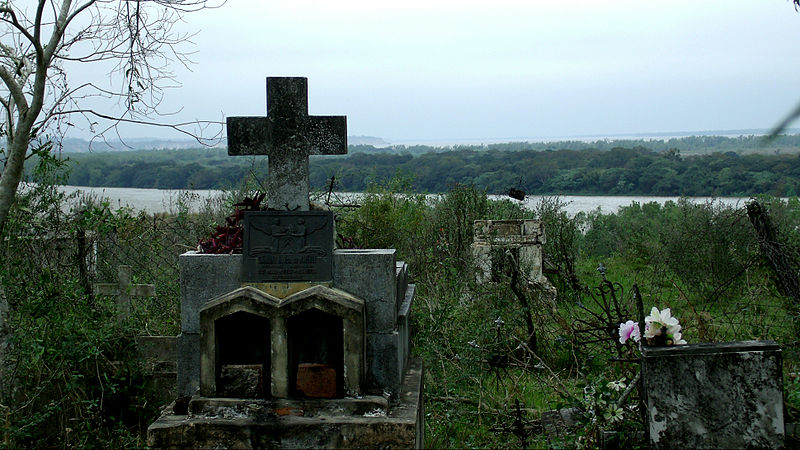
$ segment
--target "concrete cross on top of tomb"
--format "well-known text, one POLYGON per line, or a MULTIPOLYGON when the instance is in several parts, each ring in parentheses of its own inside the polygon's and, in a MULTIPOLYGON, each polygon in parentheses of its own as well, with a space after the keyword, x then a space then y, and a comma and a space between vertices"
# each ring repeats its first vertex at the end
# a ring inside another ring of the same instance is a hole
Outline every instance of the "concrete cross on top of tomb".
POLYGON ((267 205, 270 210, 309 211, 309 155, 347 154, 346 116, 308 116, 307 77, 267 77, 267 117, 227 117, 228 155, 268 155, 268 176, 267 205))

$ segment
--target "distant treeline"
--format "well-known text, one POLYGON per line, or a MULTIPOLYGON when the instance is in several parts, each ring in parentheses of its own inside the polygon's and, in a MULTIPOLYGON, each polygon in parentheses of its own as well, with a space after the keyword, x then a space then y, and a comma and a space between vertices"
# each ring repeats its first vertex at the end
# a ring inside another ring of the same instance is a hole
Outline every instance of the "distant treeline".
POLYGON ((351 145, 348 152, 411 154, 416 155, 433 152, 444 152, 456 150, 493 150, 510 151, 533 150, 610 150, 614 148, 630 148, 643 147, 653 151, 665 151, 676 148, 685 156, 704 154, 734 152, 739 154, 760 153, 768 154, 793 153, 800 153, 800 134, 782 135, 768 141, 761 135, 743 135, 735 137, 719 136, 701 136, 677 137, 665 139, 607 139, 591 141, 572 140, 548 142, 515 142, 480 145, 460 145, 437 147, 422 145, 394 145, 379 147, 368 145, 351 145))
POLYGON ((741 155, 731 152, 683 158, 675 151, 656 152, 642 148, 616 148, 611 150, 503 151, 493 150, 485 151, 463 150, 444 153, 430 153, 416 157, 397 155, 353 155, 347 158, 317 161, 312 166, 312 181, 318 185, 324 185, 326 176, 335 175, 341 189, 347 191, 362 191, 371 181, 388 178, 397 173, 411 175, 417 189, 429 192, 445 192, 456 183, 473 184, 492 193, 503 193, 512 188, 519 188, 530 194, 542 194, 736 196, 746 196, 764 193, 779 196, 796 195, 800 190, 800 157, 796 155, 741 155))
MULTIPOLYGON (((398 174, 412 178, 414 187, 421 192, 444 192, 456 183, 473 184, 492 193, 502 193, 513 187, 531 194, 583 194, 628 195, 746 196, 765 193, 780 196, 796 195, 800 190, 800 157, 796 154, 744 154, 729 146, 727 151, 687 157, 677 148, 628 147, 576 149, 526 149, 524 144, 501 144, 497 146, 460 147, 446 151, 430 151, 414 156, 408 153, 358 151, 347 156, 311 156, 311 184, 320 189, 327 187, 331 177, 335 175, 337 191, 363 191, 371 184, 389 179, 398 174)), ((71 154, 69 185, 183 189, 225 188, 235 186, 251 174, 262 180, 266 178, 266 157, 228 157, 224 149, 185 149, 98 153, 71 154)), ((698 140, 721 139, 731 144, 749 139, 699 137, 698 140)), ((633 141, 641 144, 649 141, 633 141)))

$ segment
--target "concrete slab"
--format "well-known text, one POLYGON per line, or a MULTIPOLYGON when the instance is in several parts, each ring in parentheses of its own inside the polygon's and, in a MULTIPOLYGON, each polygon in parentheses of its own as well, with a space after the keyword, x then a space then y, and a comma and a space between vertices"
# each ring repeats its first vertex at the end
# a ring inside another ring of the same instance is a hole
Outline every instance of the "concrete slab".
POLYGON ((643 367, 642 372, 649 426, 650 448, 779 448, 784 446, 784 421, 782 379, 782 360, 780 347, 773 341, 746 341, 740 342, 686 345, 662 347, 643 347, 643 367))
POLYGON ((421 359, 414 359, 410 363, 396 402, 391 403, 381 396, 369 396, 336 400, 259 400, 192 398, 187 415, 172 414, 172 407, 167 407, 161 417, 148 428, 148 446, 155 448, 190 449, 199 448, 274 448, 278 449, 299 448, 422 448, 424 437, 424 414, 422 400, 423 368, 421 359))
POLYGON ((181 331, 185 333, 200 333, 199 311, 208 300, 241 287, 241 274, 242 254, 230 255, 202 254, 195 252, 188 252, 179 256, 181 292, 181 331))
POLYGON ((364 299, 366 308, 366 332, 390 332, 396 329, 397 321, 397 297, 396 262, 394 249, 367 249, 365 250, 335 250, 334 255, 334 286, 338 289, 348 292, 360 298, 364 299))

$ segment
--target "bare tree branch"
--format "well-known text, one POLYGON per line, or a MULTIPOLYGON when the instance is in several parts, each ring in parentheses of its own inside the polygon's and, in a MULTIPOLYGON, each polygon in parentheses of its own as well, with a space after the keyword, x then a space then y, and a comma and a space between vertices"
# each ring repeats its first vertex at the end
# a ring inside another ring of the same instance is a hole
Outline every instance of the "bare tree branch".
POLYGON ((96 3, 96 0, 90 0, 76 9, 76 10, 67 17, 65 22, 65 26, 68 26, 73 20, 77 16, 90 7, 96 3))
POLYGON ((21 108, 21 112, 23 115, 28 108, 27 100, 21 88, 12 75, 8 73, 5 67, 0 66, 0 78, 9 90, 12 97, 18 108, 21 108))
POLYGON ((779 135, 783 133, 789 126, 793 122, 800 117, 800 104, 798 104, 793 111, 786 116, 779 124, 774 127, 772 131, 767 135, 766 140, 770 141, 774 139, 779 135))
POLYGON ((188 54, 178 47, 192 36, 178 31, 173 26, 182 19, 182 14, 210 7, 208 0, 36 0, 35 9, 23 3, 5 1, 0 4, 0 102, 6 115, 0 121, 0 131, 6 138, 6 145, 2 152, 5 158, 0 166, 0 231, 4 224, 22 175, 24 162, 31 139, 44 133, 62 132, 64 126, 75 126, 70 116, 82 118, 94 133, 99 121, 105 124, 100 133, 119 132, 117 126, 126 123, 169 128, 193 138, 202 145, 209 145, 220 138, 224 129, 220 122, 200 121, 173 124, 156 122, 151 118, 162 115, 160 109, 165 90, 179 84, 170 68, 175 61, 188 67, 188 54), (70 86, 66 63, 90 63, 116 61, 109 74, 121 74, 123 81, 118 90, 101 87, 93 83, 82 83, 74 88, 70 86), (91 98, 111 100, 113 109, 123 102, 125 109, 122 113, 103 112, 95 108, 87 108, 80 104, 91 98), (211 138, 203 136, 216 126, 221 128, 211 138))
MULTIPOLYGON (((37 6, 37 9, 35 17, 34 30, 34 36, 33 41, 35 46, 37 46, 37 56, 41 57, 43 48, 41 48, 40 43, 41 34, 42 20, 44 10, 45 2, 40 0, 37 6)), ((66 0, 64 4, 68 10, 70 1, 70 0, 66 0)))
POLYGON ((113 122, 113 124, 106 129, 109 130, 115 128, 114 124, 125 123, 150 126, 160 128, 168 128, 190 137, 202 145, 207 146, 215 145, 221 139, 224 122, 219 121, 199 120, 176 123, 163 123, 109 115, 89 109, 78 109, 74 110, 62 111, 55 115, 83 114, 90 115, 113 122), (219 126, 221 130, 211 137, 205 137, 201 136, 195 132, 183 129, 190 126, 197 126, 205 129, 210 126, 219 126))
POLYGON ((0 21, 9 23, 13 26, 32 44, 33 44, 38 54, 42 50, 38 40, 19 22, 13 9, 6 7, 0 7, 0 14, 7 14, 10 18, 10 20, 4 17, 0 17, 0 21))

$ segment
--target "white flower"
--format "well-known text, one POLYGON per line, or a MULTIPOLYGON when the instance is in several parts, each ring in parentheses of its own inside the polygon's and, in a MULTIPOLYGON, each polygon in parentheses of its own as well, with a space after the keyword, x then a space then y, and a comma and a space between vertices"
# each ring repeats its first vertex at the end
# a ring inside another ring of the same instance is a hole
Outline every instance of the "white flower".
POLYGON ((681 328, 680 324, 667 328, 667 339, 672 341, 673 345, 681 345, 687 343, 682 338, 681 328))
POLYGON ((657 307, 652 307, 650 315, 646 316, 645 318, 645 322, 646 324, 650 324, 654 322, 659 322, 660 318, 660 313, 657 307))
POLYGON ((657 307, 653 307, 650 314, 645 319, 646 326, 644 336, 649 340, 661 335, 663 329, 665 332, 664 340, 667 345, 682 345, 687 343, 682 339, 681 326, 677 318, 672 316, 670 308, 666 308, 660 312, 657 307))
POLYGON ((677 318, 671 316, 671 312, 670 308, 665 308, 667 309, 662 310, 660 316, 661 314, 661 321, 662 325, 667 326, 665 327, 679 326, 679 322, 677 318))
POLYGON ((621 391, 621 390, 626 388, 626 384, 621 380, 617 381, 614 381, 607 383, 606 387, 609 389, 616 391, 621 391))
POLYGON ((666 308, 660 312, 657 307, 652 307, 650 315, 645 318, 645 323, 656 323, 669 328, 669 327, 678 325, 678 318, 672 317, 670 308, 666 308))
POLYGON ((651 339, 655 337, 656 336, 660 335, 661 330, 661 326, 655 326, 650 322, 646 322, 644 337, 647 339, 651 339))
POLYGON ((613 406, 604 413, 604 417, 607 422, 612 423, 623 420, 623 410, 619 407, 613 406))
POLYGON ((673 345, 685 345, 688 343, 683 339, 682 338, 682 334, 679 332, 672 334, 673 345))

